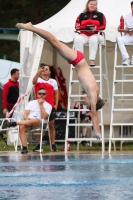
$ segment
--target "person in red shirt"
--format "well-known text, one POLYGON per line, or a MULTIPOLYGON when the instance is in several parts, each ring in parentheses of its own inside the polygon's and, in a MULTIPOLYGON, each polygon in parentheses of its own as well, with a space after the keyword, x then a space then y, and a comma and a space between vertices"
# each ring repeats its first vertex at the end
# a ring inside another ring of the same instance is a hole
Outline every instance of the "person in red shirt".
MULTIPOLYGON (((19 96, 19 81, 18 83, 19 75, 19 70, 15 68, 13 68, 10 72, 11 76, 11 80, 10 78, 9 81, 3 85, 2 95, 2 99, 3 113, 5 116, 10 112, 17 101, 19 96)), ((2 137, 4 142, 7 144, 7 139, 6 139, 8 137, 8 131, 6 131, 6 137, 5 139, 5 137, 1 132, 1 137, 2 137)), ((11 119, 13 113, 10 116, 11 119)))
POLYGON ((4 84, 2 92, 2 98, 3 110, 3 114, 5 115, 12 110, 13 107, 17 101, 19 96, 19 81, 18 83, 19 75, 19 70, 14 68, 15 69, 12 69, 10 73, 11 73, 11 80, 10 78, 8 82, 4 84))
MULTIPOLYGON (((56 137, 54 125, 55 124, 56 112, 58 104, 58 88, 57 81, 54 79, 50 78, 51 70, 49 65, 42 63, 41 62, 40 67, 33 79, 33 82, 32 80, 34 87, 36 96, 37 98, 37 93, 38 89, 43 87, 46 88, 47 92, 46 100, 52 107, 52 111, 49 118, 49 128, 51 137, 52 149, 54 151, 56 151, 55 138, 56 137)), ((33 151, 38 151, 40 148, 40 137, 38 134, 38 144, 33 151)))
MULTIPOLYGON (((97 7, 97 1, 95 0, 88 0, 84 11, 77 17, 75 25, 75 28, 78 33, 75 34, 74 42, 74 46, 75 50, 78 50, 83 53, 84 49, 84 45, 89 43, 89 54, 90 66, 93 67, 95 66, 95 59, 97 51, 98 45, 98 30, 104 30, 106 26, 106 20, 104 14, 100 12, 98 12, 97 7)), ((100 36, 100 41, 104 40, 103 39, 103 37, 101 34, 100 36)))

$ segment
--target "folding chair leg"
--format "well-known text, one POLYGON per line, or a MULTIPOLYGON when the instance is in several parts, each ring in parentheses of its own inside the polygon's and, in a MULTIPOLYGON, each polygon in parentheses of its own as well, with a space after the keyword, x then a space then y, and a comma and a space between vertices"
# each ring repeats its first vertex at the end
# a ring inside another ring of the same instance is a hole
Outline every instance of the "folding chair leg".
POLYGON ((44 123, 43 119, 42 122, 41 132, 40 139, 40 151, 39 151, 41 154, 42 150, 42 142, 43 130, 43 121, 44 123))
POLYGON ((51 138, 49 128, 49 124, 48 127, 48 133, 50 146, 50 150, 52 151, 52 149, 51 138))
MULTIPOLYGON (((18 132, 16 140, 14 143, 15 152, 17 153, 18 141, 20 141, 19 135, 19 126, 17 126, 18 130, 18 132)), ((21 150, 22 148, 22 143, 21 145, 21 150)), ((20 143, 21 143, 22 142, 20 142, 20 143)))
MULTIPOLYGON (((42 144, 43 130, 44 120, 42 120, 41 134, 40 139, 40 151, 39 151, 41 154, 42 150, 42 144)), ((51 139, 49 129, 49 125, 47 121, 46 131, 47 129, 49 138, 50 146, 50 150, 52 151, 51 139)), ((49 121, 49 120, 48 119, 48 121, 49 121)))
MULTIPOLYGON (((17 135, 17 137, 17 138, 15 142, 14 143, 14 147, 16 154, 17 152, 18 145, 19 135, 17 135)), ((22 150, 22 146, 21 144, 21 148, 22 150)))
POLYGON ((18 144, 16 140, 14 143, 15 154, 16 152, 17 154, 17 144, 18 144))

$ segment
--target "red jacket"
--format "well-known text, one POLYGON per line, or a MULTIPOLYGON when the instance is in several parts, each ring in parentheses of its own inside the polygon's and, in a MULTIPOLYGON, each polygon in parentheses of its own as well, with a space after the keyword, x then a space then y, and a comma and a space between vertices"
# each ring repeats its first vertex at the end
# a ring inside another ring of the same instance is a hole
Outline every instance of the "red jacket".
POLYGON ((2 100, 3 108, 6 109, 7 109, 7 106, 10 105, 15 105, 16 101, 17 102, 19 95, 19 82, 17 81, 15 82, 10 79, 9 80, 8 82, 4 84, 2 94, 2 100))
MULTIPOLYGON (((77 17, 75 25, 75 29, 79 31, 82 30, 86 30, 86 26, 89 25, 95 25, 97 27, 96 30, 104 30, 106 27, 106 19, 104 15, 102 14, 104 13, 98 12, 94 11, 96 12, 90 12, 82 13, 77 17)), ((79 33, 84 34, 88 36, 90 36, 94 34, 95 34, 99 33, 95 31, 96 32, 90 33, 86 31, 82 31, 79 33)))

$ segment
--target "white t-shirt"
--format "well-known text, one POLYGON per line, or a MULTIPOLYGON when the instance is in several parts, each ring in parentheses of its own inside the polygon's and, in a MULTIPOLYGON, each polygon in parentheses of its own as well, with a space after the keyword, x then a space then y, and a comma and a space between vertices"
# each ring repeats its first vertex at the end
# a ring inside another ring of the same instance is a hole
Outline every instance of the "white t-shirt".
MULTIPOLYGON (((40 110, 40 106, 38 102, 38 100, 33 100, 29 102, 28 103, 25 110, 30 110, 30 114, 28 116, 29 119, 32 119, 37 118, 41 120, 42 119, 40 110)), ((52 108, 52 107, 49 103, 45 101, 43 104, 43 106, 46 112, 50 115, 52 108)))
POLYGON ((132 28, 133 30, 133 18, 132 13, 127 14, 124 18, 124 20, 125 28, 129 29, 132 28))

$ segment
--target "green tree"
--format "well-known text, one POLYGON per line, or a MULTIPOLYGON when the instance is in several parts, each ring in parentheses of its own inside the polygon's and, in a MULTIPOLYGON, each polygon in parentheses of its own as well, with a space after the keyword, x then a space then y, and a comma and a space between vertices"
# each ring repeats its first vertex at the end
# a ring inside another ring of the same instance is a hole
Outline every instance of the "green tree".
MULTIPOLYGON (((34 24, 37 24, 49 18, 55 14, 68 4, 71 1, 69 0, 20 0, 16 0, 18 1, 10 0, 0 0, 0 24, 1 28, 14 28, 16 23, 19 22, 23 22, 25 23, 30 21, 34 24)), ((3 55, 6 55, 7 59, 9 59, 15 61, 19 61, 19 43, 16 41, 9 41, 1 40, 0 43, 0 58, 3 58, 3 55)))

